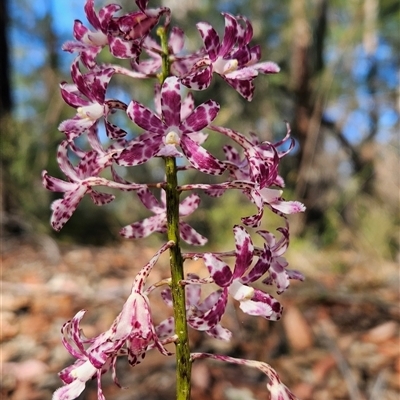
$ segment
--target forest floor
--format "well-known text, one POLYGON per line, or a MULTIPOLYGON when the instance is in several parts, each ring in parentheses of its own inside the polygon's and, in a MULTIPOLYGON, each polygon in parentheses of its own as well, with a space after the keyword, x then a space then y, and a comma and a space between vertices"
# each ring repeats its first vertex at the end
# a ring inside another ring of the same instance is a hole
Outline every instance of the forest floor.
MULTIPOLYGON (((285 308, 283 318, 276 323, 243 314, 236 304, 230 303, 222 324, 234 332, 232 341, 227 343, 214 340, 199 332, 191 331, 191 348, 195 351, 218 353, 268 362, 279 374, 282 380, 301 400, 396 400, 400 399, 399 284, 399 267, 397 263, 371 258, 348 249, 335 253, 333 262, 331 253, 289 248, 291 267, 302 271, 306 277, 306 282, 293 282, 287 292, 278 297, 285 308)), ((91 337, 108 328, 120 310, 129 293, 135 272, 146 263, 156 250, 130 242, 124 242, 112 247, 84 247, 57 244, 48 237, 2 240, 1 290, 1 359, 2 371, 0 396, 2 400, 51 400, 52 392, 62 384, 57 373, 73 361, 62 345, 60 327, 80 309, 88 310, 81 324, 86 336, 91 337)), ((124 358, 118 362, 117 373, 124 390, 116 386, 108 372, 101 378, 106 400, 149 400, 174 399, 175 371, 175 357, 166 357, 152 349, 141 364, 132 369, 124 358)), ((192 377, 192 400, 247 400, 268 398, 265 376, 256 371, 208 360, 194 362, 192 377)), ((160 322, 168 311, 156 293, 150 297, 154 322, 160 322)), ((150 278, 150 284, 168 276, 167 256, 162 256, 150 278)), ((95 400, 97 383, 93 380, 79 399, 95 400)), ((199 272, 202 267, 197 261, 187 266, 192 272, 199 272)))

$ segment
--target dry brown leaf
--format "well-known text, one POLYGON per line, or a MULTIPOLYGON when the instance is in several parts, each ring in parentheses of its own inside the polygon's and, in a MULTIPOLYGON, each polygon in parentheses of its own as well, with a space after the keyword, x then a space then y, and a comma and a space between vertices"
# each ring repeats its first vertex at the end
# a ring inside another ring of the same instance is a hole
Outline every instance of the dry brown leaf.
POLYGON ((283 324, 286 336, 288 340, 290 347, 295 351, 302 351, 312 347, 314 342, 313 337, 312 331, 308 323, 298 308, 294 306, 289 306, 285 311, 283 315, 283 324))

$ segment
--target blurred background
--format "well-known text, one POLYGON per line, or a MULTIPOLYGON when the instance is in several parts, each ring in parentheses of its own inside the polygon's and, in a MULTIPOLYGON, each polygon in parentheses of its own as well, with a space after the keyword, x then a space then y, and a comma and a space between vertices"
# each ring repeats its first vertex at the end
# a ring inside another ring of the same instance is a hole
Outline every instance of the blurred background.
MULTIPOLYGON (((302 201, 308 207, 304 214, 290 217, 292 237, 287 257, 291 266, 303 272, 307 279, 305 283, 294 285, 282 299, 289 316, 277 327, 249 320, 232 307, 233 324, 239 324, 242 339, 252 332, 265 347, 246 349, 237 341, 227 350, 232 354, 262 354, 264 361, 275 360, 274 368, 283 368, 285 381, 295 387, 302 399, 398 399, 400 360, 398 350, 400 240, 399 85, 400 16, 399 3, 394 0, 289 0, 285 1, 243 0, 164 0, 162 4, 172 9, 172 23, 185 30, 188 50, 197 49, 201 42, 195 23, 208 20, 223 35, 223 11, 247 16, 252 22, 254 31, 253 43, 262 46, 262 59, 279 63, 282 72, 273 76, 258 76, 254 100, 249 104, 220 79, 215 78, 209 91, 195 93, 197 103, 213 98, 222 105, 216 123, 247 133, 254 130, 264 140, 277 141, 286 134, 285 120, 289 122, 297 144, 294 151, 282 160, 280 173, 286 181, 285 199, 302 201), (306 336, 295 344, 299 326, 306 336)), ((83 8, 85 0, 0 0, 0 92, 1 232, 4 328, 2 338, 6 346, 2 361, 10 367, 2 389, 3 399, 46 399, 59 383, 53 376, 68 360, 67 355, 54 354, 54 348, 63 348, 57 338, 61 323, 92 301, 99 316, 104 305, 92 289, 100 284, 117 308, 129 289, 113 290, 131 275, 131 251, 152 254, 142 246, 157 246, 163 238, 124 243, 117 235, 121 227, 148 215, 133 193, 119 196, 112 204, 98 208, 85 199, 61 233, 53 233, 49 224, 51 202, 60 196, 42 189, 40 174, 45 168, 51 175, 63 178, 54 157, 63 135, 56 129, 59 123, 76 113, 61 100, 58 84, 62 81, 71 81, 69 69, 74 55, 60 51, 62 43, 72 39, 73 19, 79 19, 89 27, 83 8), (45 371, 40 377, 26 379, 25 363, 34 360, 42 363, 26 370, 45 371), (54 302, 52 310, 40 297, 60 295, 54 302), (28 351, 21 345, 28 336, 32 347, 28 351)), ((251 214, 255 208, 235 193, 230 193, 219 199, 204 198, 199 210, 191 218, 190 223, 209 239, 210 249, 232 248, 232 225, 239 222, 236 210, 251 214)), ((212 384, 228 378, 214 376, 212 370, 200 370, 199 375, 208 377, 208 383, 197 381, 199 396, 215 399, 252 398, 261 377, 252 374, 244 384, 254 391, 237 397, 212 384)), ((134 86, 122 78, 113 80, 111 91, 127 101, 134 97, 151 107, 153 93, 148 82, 134 82, 134 86)), ((157 161, 128 173, 133 181, 159 181, 162 164, 157 161)), ((220 154, 223 143, 211 134, 207 145, 214 154, 220 154)), ((163 398, 155 385, 143 389, 147 399, 163 398)), ((134 394, 112 392, 110 399, 137 398, 134 394)), ((127 12, 136 9, 133 1, 118 0, 127 12)), ((272 217, 264 217, 263 228, 268 229, 278 221, 272 217)), ((99 0, 94 3, 97 10, 107 2, 99 0)), ((161 3, 150 0, 150 8, 161 3)), ((198 181, 208 182, 203 175, 198 181)))

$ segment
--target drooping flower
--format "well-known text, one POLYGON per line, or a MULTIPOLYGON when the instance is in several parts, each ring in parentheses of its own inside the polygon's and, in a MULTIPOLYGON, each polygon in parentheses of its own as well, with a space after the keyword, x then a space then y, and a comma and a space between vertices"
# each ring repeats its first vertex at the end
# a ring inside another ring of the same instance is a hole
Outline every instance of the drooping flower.
POLYGON ((239 226, 235 226, 234 230, 236 249, 235 251, 236 257, 233 273, 229 266, 218 257, 212 253, 205 253, 203 258, 211 277, 218 286, 229 292, 234 299, 240 302, 240 307, 242 311, 250 315, 258 315, 270 320, 278 320, 282 312, 282 305, 270 295, 248 285, 254 280, 248 279, 242 280, 243 277, 251 271, 251 264, 253 259, 254 249, 250 236, 245 229, 239 226))
MULTIPOLYGON (((87 339, 80 328, 80 323, 86 311, 83 310, 77 313, 73 319, 64 324, 62 330, 64 346, 72 356, 76 358, 75 363, 61 371, 59 375, 65 385, 56 390, 53 396, 53 400, 72 400, 77 398, 85 388, 86 382, 91 379, 97 378, 98 388, 98 400, 105 400, 101 387, 101 375, 111 368, 114 382, 119 386, 116 376, 116 361, 118 356, 127 355, 129 363, 133 366, 139 364, 149 349, 156 347, 164 355, 171 355, 164 346, 152 321, 150 307, 148 299, 144 292, 144 285, 149 274, 161 254, 174 244, 169 242, 162 246, 152 258, 142 269, 135 278, 130 295, 124 305, 121 312, 108 330, 93 338, 87 339)), ((160 330, 166 332, 163 326, 160 330)), ((165 342, 170 341, 166 338, 165 342)))
MULTIPOLYGON (((290 132, 289 125, 285 138, 274 144, 267 142, 261 142, 253 132, 249 138, 238 132, 228 128, 212 125, 208 127, 214 131, 221 133, 228 137, 238 144, 243 150, 244 158, 237 149, 230 145, 225 145, 223 148, 226 158, 223 162, 230 175, 230 180, 221 184, 203 184, 183 185, 184 190, 203 189, 208 194, 214 197, 219 197, 228 189, 234 188, 243 190, 247 195, 254 189, 262 190, 271 186, 284 187, 284 182, 282 177, 278 175, 279 160, 291 150, 294 145, 294 141, 290 136, 290 132), (279 151, 277 148, 285 143, 290 140, 288 148, 284 151, 279 151)), ((266 190, 264 195, 266 202, 269 194, 266 190)), ((274 199, 280 198, 275 192, 274 199)))
MULTIPOLYGON (((159 202, 147 187, 143 187, 137 190, 137 195, 146 208, 153 212, 155 215, 138 222, 128 225, 121 229, 120 233, 123 237, 136 239, 146 237, 154 232, 166 233, 167 229, 167 215, 165 191, 162 191, 161 198, 159 202)), ((207 239, 196 231, 189 225, 182 221, 179 222, 180 230, 180 234, 182 239, 189 244, 203 246, 207 241, 207 239)), ((193 194, 184 199, 179 205, 179 213, 180 217, 184 217, 193 213, 197 208, 200 202, 200 196, 193 194)))
POLYGON ((185 118, 181 118, 182 107, 179 80, 175 77, 168 77, 161 87, 161 116, 157 115, 152 111, 136 101, 132 101, 129 105, 127 111, 129 118, 146 131, 135 140, 116 158, 117 163, 124 166, 138 165, 157 155, 177 157, 175 146, 179 145, 183 153, 193 167, 204 173, 216 175, 222 174, 226 166, 198 144, 191 136, 205 128, 215 119, 220 106, 214 101, 210 100, 202 104, 195 109, 185 118))
POLYGON ((54 229, 59 231, 70 218, 85 194, 89 194, 93 202, 97 205, 102 205, 107 204, 114 200, 115 196, 108 193, 101 193, 92 188, 96 186, 106 186, 112 188, 128 190, 136 190, 144 186, 139 184, 124 184, 108 180, 99 176, 99 173, 107 167, 111 166, 113 161, 113 151, 104 154, 100 154, 95 150, 87 151, 75 168, 68 159, 68 141, 64 140, 58 148, 57 159, 60 168, 66 176, 69 181, 65 181, 48 175, 47 171, 43 171, 42 176, 42 182, 45 188, 51 191, 64 193, 63 199, 59 199, 54 201, 51 206, 53 212, 51 218, 51 224, 54 229))
MULTIPOLYGON (((298 400, 298 399, 290 390, 287 386, 283 384, 279 378, 278 374, 274 371, 275 373, 271 379, 270 383, 267 384, 267 388, 269 389, 271 397, 269 398, 272 400, 298 400)), ((261 368, 258 369, 262 370, 261 368)))
MULTIPOLYGON (((228 168, 234 180, 250 180, 260 184, 260 188, 272 185, 280 187, 284 187, 284 181, 278 174, 272 174, 273 181, 270 177, 264 181, 256 169, 254 169, 252 159, 258 155, 259 159, 264 161, 268 166, 278 165, 279 160, 289 153, 294 148, 295 142, 291 135, 290 125, 286 124, 287 131, 285 137, 277 142, 273 143, 266 141, 262 142, 254 132, 250 132, 250 139, 240 133, 229 129, 213 126, 212 129, 229 137, 243 148, 245 157, 242 158, 237 149, 229 145, 225 145, 223 149, 227 160, 228 168), (250 153, 251 149, 256 149, 256 156, 250 153), (280 152, 279 147, 284 145, 286 149, 280 152)), ((277 168, 270 167, 270 171, 277 171, 277 168)))
POLYGON ((249 43, 253 35, 253 31, 250 21, 246 18, 242 16, 235 17, 228 13, 222 13, 225 19, 225 30, 223 40, 221 42, 217 32, 211 25, 205 22, 201 22, 196 25, 203 40, 205 51, 207 55, 197 62, 192 69, 181 81, 184 85, 192 89, 199 90, 203 90, 209 86, 214 72, 219 75, 242 96, 249 101, 251 101, 254 93, 254 87, 253 80, 260 72, 268 74, 279 72, 279 68, 274 62, 259 62, 261 55, 260 46, 249 47, 249 43), (245 25, 243 28, 241 21, 245 25))
POLYGON ((281 381, 277 373, 269 364, 259 361, 236 358, 228 356, 216 354, 204 353, 191 353, 191 357, 192 361, 200 359, 209 358, 216 360, 249 367, 258 369, 262 372, 268 377, 269 381, 267 384, 267 387, 270 392, 270 400, 299 400, 281 381))
MULTIPOLYGON (((280 187, 284 186, 284 181, 278 174, 278 168, 280 159, 292 149, 294 145, 294 141, 290 136, 290 129, 287 124, 287 133, 284 139, 274 144, 267 142, 260 142, 256 135, 252 134, 250 140, 240 133, 233 130, 222 127, 211 126, 210 128, 229 137, 243 148, 245 157, 242 159, 238 151, 233 146, 224 146, 224 150, 227 160, 225 162, 232 177, 238 186, 241 182, 253 182, 252 188, 246 188, 242 190, 247 196, 257 207, 257 214, 242 218, 242 222, 246 225, 252 227, 259 227, 266 205, 278 215, 302 212, 306 209, 303 204, 297 201, 285 201, 282 197, 282 190, 271 188, 271 186, 276 186, 280 187), (277 147, 285 143, 290 140, 288 148, 284 151, 278 151, 277 147)), ((224 191, 219 189, 216 191, 210 190, 206 191, 211 195, 221 195, 224 191)))
POLYGON ((208 128, 227 136, 243 148, 245 158, 242 160, 236 150, 231 147, 225 147, 225 154, 229 157, 227 161, 228 168, 235 180, 242 181, 252 181, 259 189, 276 184, 278 177, 279 154, 274 145, 268 142, 259 143, 255 143, 253 139, 249 139, 244 135, 232 129, 213 125, 208 128))
POLYGON ((72 141, 84 132, 94 126, 100 118, 104 117, 107 135, 112 138, 119 138, 127 133, 108 121, 108 116, 116 109, 126 110, 126 106, 123 102, 116 100, 106 100, 105 98, 108 85, 115 71, 113 68, 97 68, 85 74, 82 74, 79 67, 79 60, 77 57, 71 66, 71 74, 74 84, 69 84, 65 82, 61 83, 61 93, 65 102, 78 110, 76 114, 72 119, 64 120, 59 126, 59 130, 65 133, 68 140, 72 141))

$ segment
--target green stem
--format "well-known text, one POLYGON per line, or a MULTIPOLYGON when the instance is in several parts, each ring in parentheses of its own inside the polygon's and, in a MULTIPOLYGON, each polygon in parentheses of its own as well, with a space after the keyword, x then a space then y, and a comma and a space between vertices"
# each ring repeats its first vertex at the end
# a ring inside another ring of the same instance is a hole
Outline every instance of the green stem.
MULTIPOLYGON (((165 188, 166 194, 167 222, 167 227, 168 239, 174 241, 175 245, 170 249, 171 290, 173 303, 175 326, 175 332, 177 336, 176 345, 177 379, 177 383, 176 396, 177 400, 189 400, 191 388, 191 364, 187 322, 186 317, 186 309, 185 288, 180 282, 184 279, 183 260, 180 245, 179 222, 179 196, 176 160, 174 157, 165 157, 166 184, 165 188)), ((156 34, 161 38, 162 56, 162 71, 159 76, 161 85, 170 74, 170 64, 166 29, 163 27, 159 27, 156 34)))
POLYGON ((158 76, 159 79, 161 84, 162 84, 167 77, 170 76, 170 62, 168 44, 168 40, 166 28, 162 26, 160 26, 157 30, 157 34, 160 38, 162 53, 161 58, 162 56, 162 65, 161 72, 158 76))
POLYGON ((186 311, 185 288, 179 283, 184 279, 183 260, 179 243, 180 242, 179 231, 179 192, 177 189, 177 174, 175 157, 167 157, 165 160, 167 181, 166 190, 167 214, 167 219, 168 239, 175 241, 175 246, 170 249, 171 287, 175 324, 175 332, 177 336, 176 347, 177 375, 177 400, 190 400, 191 368, 190 353, 188 333, 186 318, 186 311))

